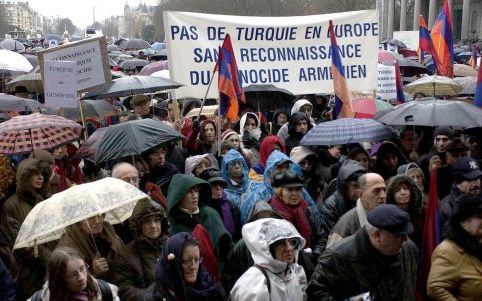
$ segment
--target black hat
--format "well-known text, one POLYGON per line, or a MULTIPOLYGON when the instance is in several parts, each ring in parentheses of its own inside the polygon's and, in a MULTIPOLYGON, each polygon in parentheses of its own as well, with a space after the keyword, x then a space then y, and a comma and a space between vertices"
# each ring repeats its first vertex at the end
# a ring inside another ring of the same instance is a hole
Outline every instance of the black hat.
POLYGON ((279 173, 277 173, 273 178, 273 187, 277 188, 278 187, 301 187, 305 186, 305 179, 301 176, 289 170, 279 173))
POLYGON ((461 157, 455 161, 453 168, 455 183, 459 183, 464 180, 473 180, 479 178, 482 174, 479 166, 476 160, 470 157, 461 157))
POLYGON ((379 229, 385 230, 394 234, 407 235, 413 232, 414 228, 410 221, 410 215, 405 211, 396 205, 390 204, 383 204, 385 205, 380 205, 374 208, 368 212, 367 217, 368 222, 373 226, 379 229))
POLYGON ((475 195, 469 194, 464 194, 456 199, 454 206, 454 213, 451 218, 451 221, 459 222, 464 220, 482 211, 482 195, 480 194, 475 195))
POLYGON ((222 185, 225 188, 227 185, 226 181, 221 177, 221 173, 217 168, 211 167, 210 167, 201 172, 198 177, 208 182, 209 184, 218 183, 222 185))
POLYGON ((453 129, 447 126, 438 126, 434 131, 433 136, 434 138, 439 135, 443 135, 448 137, 451 139, 455 138, 454 137, 454 133, 453 129))

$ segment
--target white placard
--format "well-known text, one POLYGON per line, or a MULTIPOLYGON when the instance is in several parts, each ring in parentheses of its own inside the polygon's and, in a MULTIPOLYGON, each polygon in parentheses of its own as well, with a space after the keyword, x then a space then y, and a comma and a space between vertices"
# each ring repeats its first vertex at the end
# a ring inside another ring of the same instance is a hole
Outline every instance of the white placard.
POLYGON ((391 99, 396 98, 396 91, 395 70, 395 66, 387 66, 382 64, 378 64, 378 81, 377 96, 383 99, 387 100, 391 99))
POLYGON ((419 31, 397 31, 393 32, 393 38, 402 42, 406 45, 408 49, 414 50, 418 50, 419 44, 419 31))
MULTIPOLYGON (((185 85, 176 91, 177 97, 202 97, 209 83, 217 58, 218 47, 222 44, 225 34, 230 34, 243 86, 254 84, 272 84, 296 94, 321 93, 333 93, 333 85, 330 72, 331 62, 328 28, 329 20, 333 21, 349 87, 353 91, 370 93, 376 90, 378 41, 378 10, 366 10, 331 14, 288 17, 263 17, 218 15, 183 12, 164 12, 164 24, 168 51, 170 78, 185 85)), ((217 74, 213 81, 208 97, 217 98, 217 74)))
POLYGON ((61 107, 78 108, 77 89, 76 66, 78 65, 73 61, 62 61, 44 60, 44 78, 43 78, 45 97, 45 105, 48 107, 61 107))

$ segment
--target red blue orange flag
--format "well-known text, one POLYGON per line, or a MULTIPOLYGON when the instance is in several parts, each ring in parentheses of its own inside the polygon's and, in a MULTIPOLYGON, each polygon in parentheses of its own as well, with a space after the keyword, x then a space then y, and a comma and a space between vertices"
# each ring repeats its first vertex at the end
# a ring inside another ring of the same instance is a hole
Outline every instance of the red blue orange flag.
POLYGON ((453 48, 452 23, 448 1, 449 0, 445 0, 442 8, 432 28, 431 33, 431 37, 433 42, 434 48, 440 62, 438 70, 439 75, 441 75, 453 78, 454 77, 453 72, 454 55, 453 48))
POLYGON ((440 63, 436 52, 435 51, 431 37, 426 23, 424 18, 420 14, 419 19, 419 46, 421 61, 422 64, 423 62, 425 52, 426 53, 431 55, 432 57, 433 62, 437 70, 440 63))
POLYGON ((395 65, 395 72, 396 90, 397 100, 397 104, 400 104, 405 103, 405 96, 403 90, 403 84, 399 66, 397 62, 395 65))
POLYGON ((245 103, 244 91, 242 89, 241 79, 238 74, 238 70, 234 53, 231 41, 229 34, 227 34, 222 45, 219 49, 218 59, 215 70, 218 69, 218 83, 219 97, 220 115, 225 117, 232 121, 237 121, 239 109, 239 101, 245 103))
POLYGON ((330 19, 329 24, 329 33, 331 44, 331 61, 332 59, 331 73, 333 80, 335 99, 335 107, 333 113, 333 119, 342 118, 353 118, 355 115, 352 104, 351 93, 348 87, 342 62, 339 48, 337 44, 335 33, 334 32, 333 23, 330 19))
POLYGON ((477 80, 476 91, 474 100, 474 104, 480 107, 482 107, 482 60, 480 60, 478 74, 477 80))

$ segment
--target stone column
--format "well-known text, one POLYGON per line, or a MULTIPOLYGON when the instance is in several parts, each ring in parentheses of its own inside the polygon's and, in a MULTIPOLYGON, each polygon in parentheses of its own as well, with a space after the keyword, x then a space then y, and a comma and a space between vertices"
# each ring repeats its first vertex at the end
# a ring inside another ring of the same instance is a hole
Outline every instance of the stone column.
POLYGON ((462 15, 461 37, 462 43, 467 43, 470 37, 469 36, 470 6, 470 0, 463 0, 462 15))
POLYGON ((437 0, 430 0, 429 5, 429 12, 428 25, 430 31, 435 21, 437 12, 437 0))
POLYGON ((415 0, 414 9, 414 13, 413 26, 412 30, 417 31, 419 30, 419 16, 421 12, 421 0, 415 0))
POLYGON ((400 19, 400 31, 405 31, 406 29, 406 16, 407 0, 401 0, 401 4, 400 19))
POLYGON ((387 39, 392 39, 393 37, 394 19, 394 1, 396 0, 389 0, 388 9, 388 15, 387 34, 387 39))

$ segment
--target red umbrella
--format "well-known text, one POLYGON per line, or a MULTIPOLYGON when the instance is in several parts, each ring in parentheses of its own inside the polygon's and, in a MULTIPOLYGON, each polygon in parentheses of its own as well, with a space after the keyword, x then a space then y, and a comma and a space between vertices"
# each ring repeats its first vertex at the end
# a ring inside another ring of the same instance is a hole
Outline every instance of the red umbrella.
POLYGON ((158 61, 149 64, 143 67, 140 72, 139 75, 150 75, 155 72, 162 70, 168 70, 169 68, 168 61, 158 61))
POLYGON ((52 149, 57 147, 79 139, 82 127, 73 121, 60 116, 52 115, 45 115, 36 113, 29 115, 23 115, 14 117, 7 121, 0 124, 0 153, 11 154, 28 153, 37 149, 52 149))
POLYGON ((399 57, 399 55, 393 52, 384 50, 379 50, 378 53, 378 63, 386 63, 393 64, 399 57))
POLYGON ((382 111, 393 106, 387 102, 381 100, 369 98, 364 98, 362 99, 357 99, 353 100, 353 110, 355 113, 355 118, 372 118, 377 112, 382 111))

